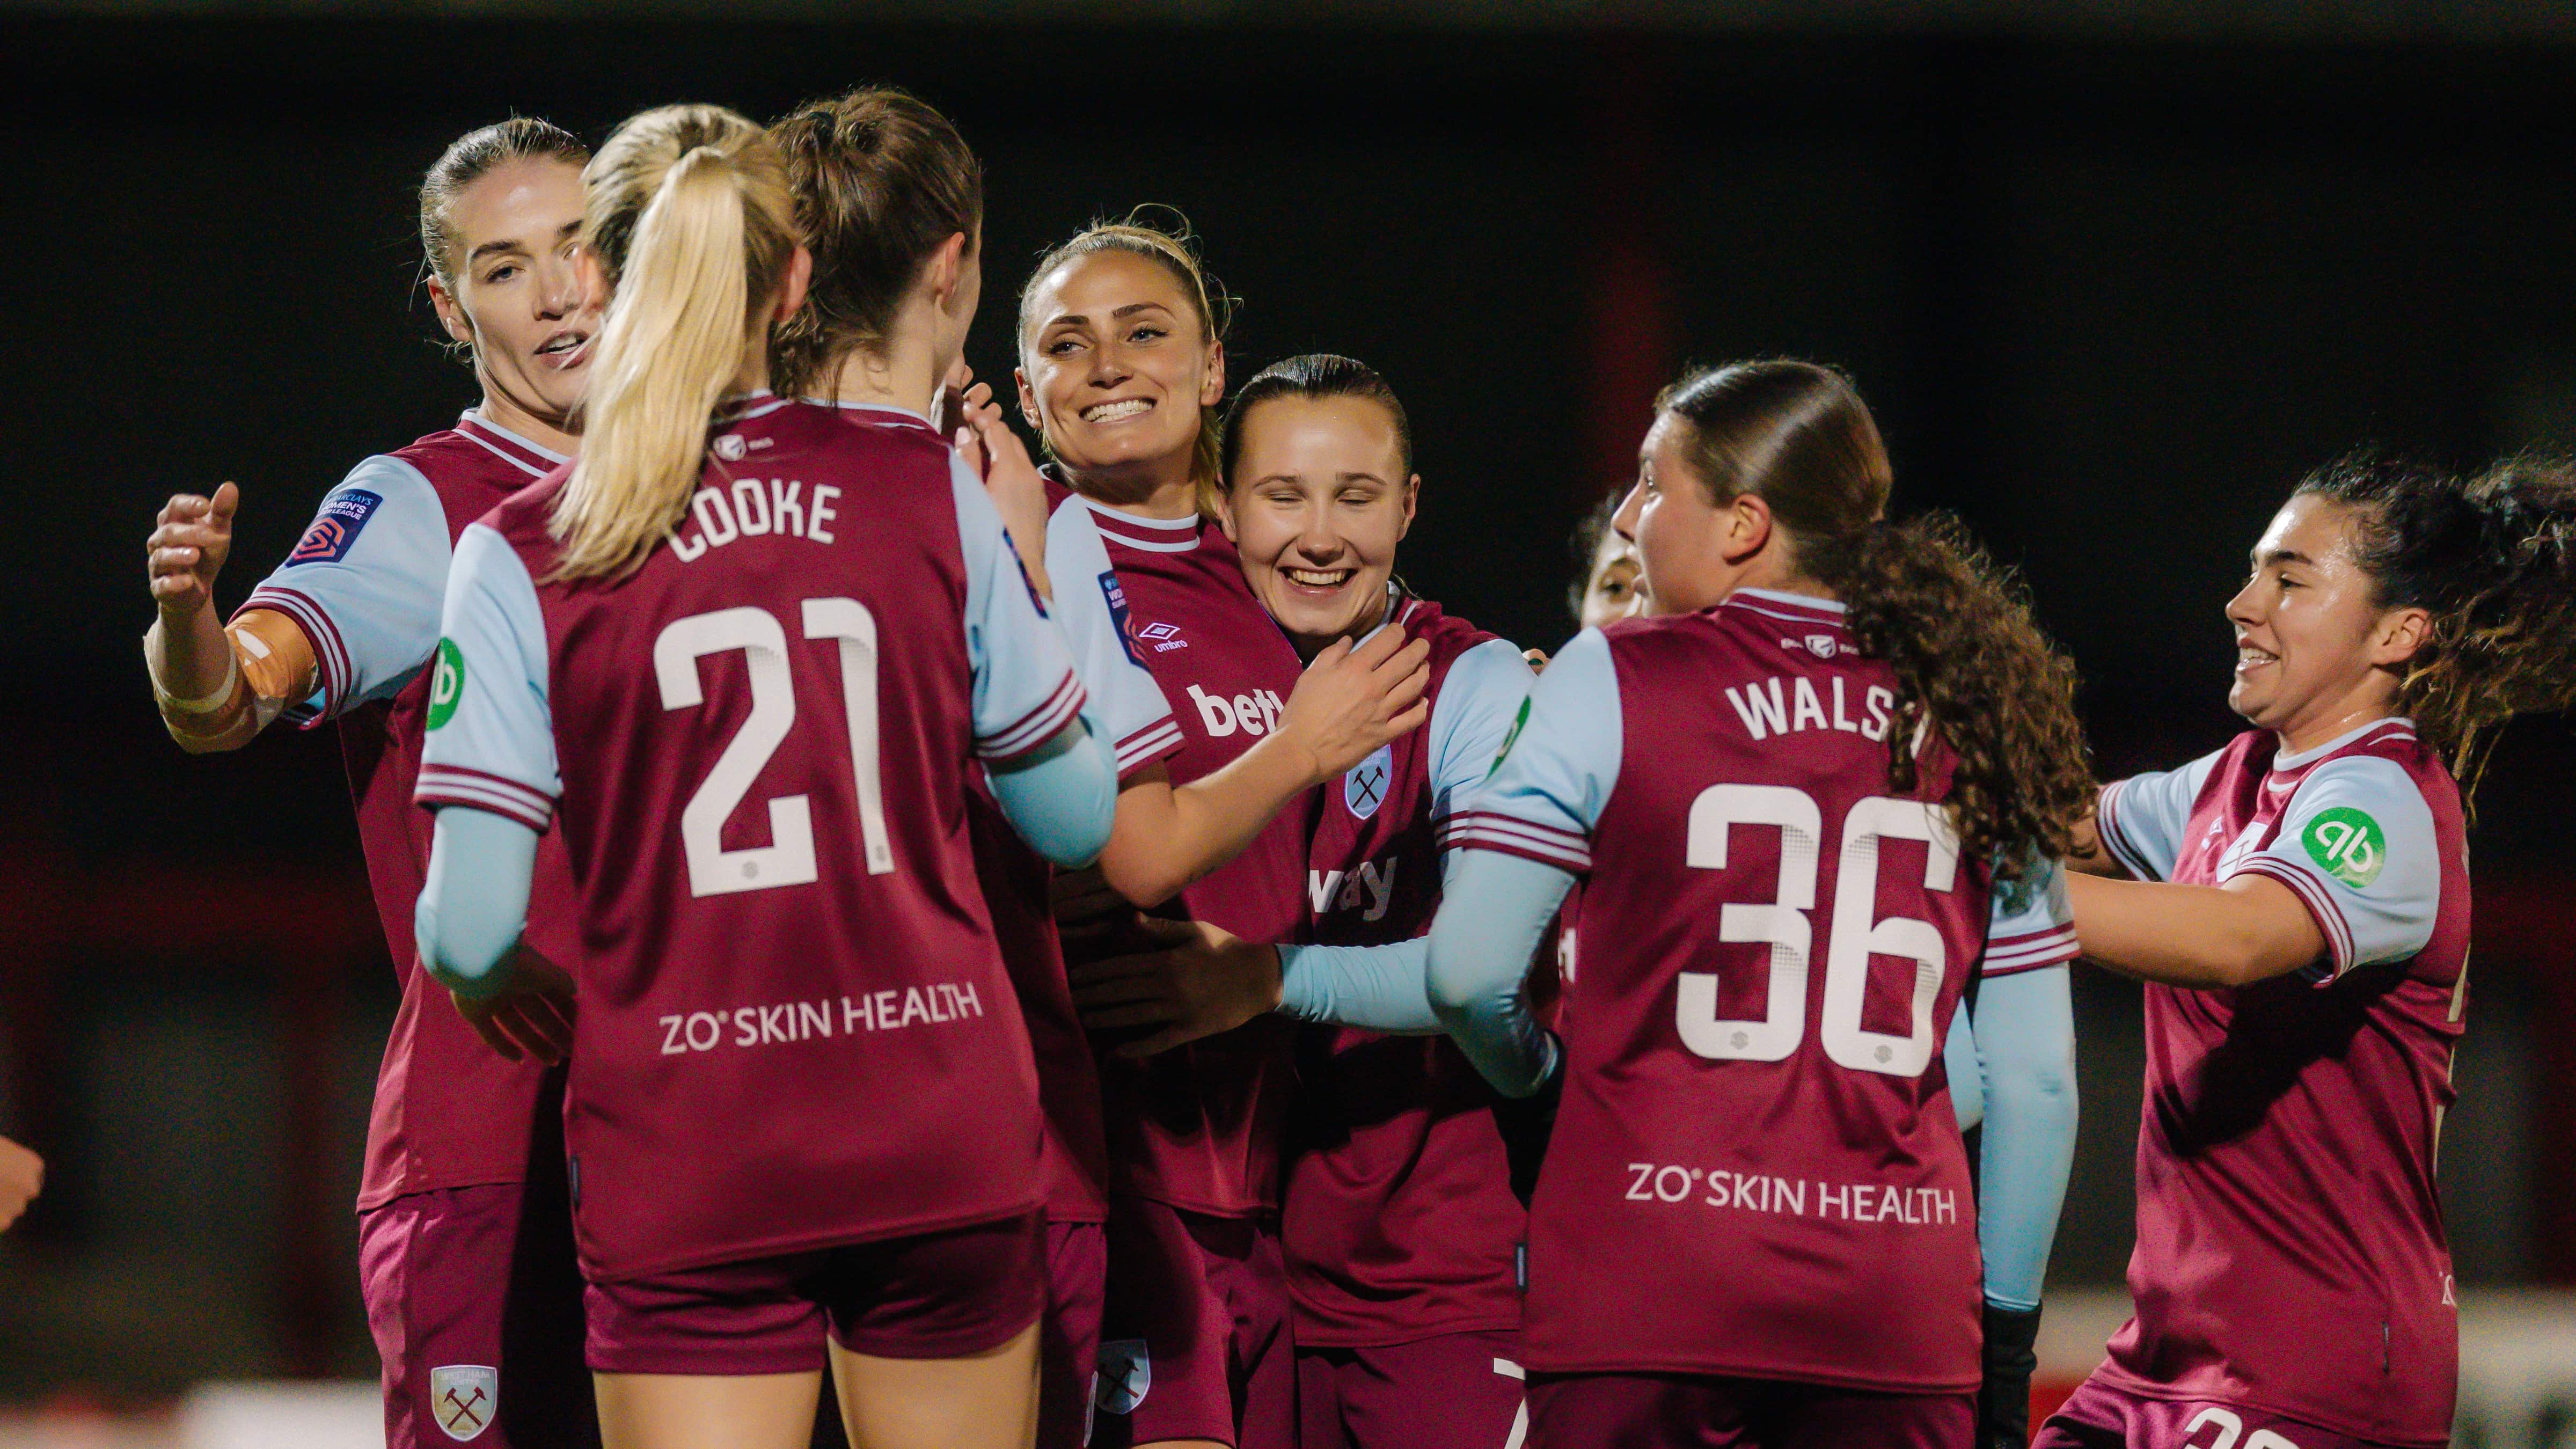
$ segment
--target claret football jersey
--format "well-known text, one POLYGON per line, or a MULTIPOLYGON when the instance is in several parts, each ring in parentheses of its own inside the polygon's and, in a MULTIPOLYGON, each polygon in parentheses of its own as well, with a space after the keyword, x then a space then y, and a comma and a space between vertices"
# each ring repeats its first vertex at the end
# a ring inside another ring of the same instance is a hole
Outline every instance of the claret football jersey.
POLYGON ((1579 635, 1540 675, 1529 717, 1489 783, 1450 828, 1459 847, 1515 854, 1580 876, 1576 955, 1563 1009, 1567 1062, 1562 1104, 1532 1205, 1523 1356, 1532 1371, 1714 1374, 1896 1392, 1960 1392, 1979 1384, 1979 1256, 1967 1165, 1942 1063, 1942 1034, 1981 960, 2033 970, 2076 954, 2059 892, 1997 889, 1985 862, 1962 858, 1944 808, 1953 761, 1935 734, 1920 742, 1918 787, 1897 793, 1886 775, 1896 680, 1884 663, 1860 656, 1836 603, 1747 589, 1698 614, 1626 621, 1579 635))
MULTIPOLYGON (((284 717, 307 728, 337 722, 373 894, 403 989, 373 1098, 359 1206, 368 1209, 407 1192, 518 1182, 524 1177, 545 1068, 532 1061, 509 1062, 491 1050, 454 1011, 447 993, 416 966, 413 915, 429 856, 431 821, 412 805, 441 608, 455 538, 475 519, 567 460, 469 410, 453 427, 362 462, 329 494, 286 561, 255 589, 240 611, 272 610, 292 619, 314 647, 320 684, 313 698, 290 705, 284 717)), ((541 841, 526 930, 530 947, 570 968, 576 949, 568 867, 558 838, 541 841)))
POLYGON ((2471 901, 2463 813, 2455 782, 2405 719, 2385 719, 2293 756, 2279 753, 2276 735, 2255 730, 2180 770, 2134 776, 2103 789, 2097 814, 2104 845, 2137 877, 2209 886, 2254 873, 2285 885, 2316 920, 2328 953, 2305 970, 2233 991, 2145 986, 2147 1069, 2137 1156, 2137 1241, 2128 1275, 2137 1315, 2112 1341, 2099 1378, 2145 1396, 2245 1404, 2378 1444, 2435 1446, 2449 1441, 2457 1373, 2456 1300, 2434 1172, 2441 1121, 2455 1094, 2449 1067, 2463 1028, 2471 901))
MULTIPOLYGON (((1049 908, 1050 864, 1021 840, 980 784, 969 798, 970 837, 1003 959, 1012 977, 1032 1043, 1046 1127, 1043 1172, 1047 1216, 1055 1222, 1097 1222, 1105 1219, 1108 1163, 1098 1072, 1072 1000, 1061 945, 1049 908)), ((1050 611, 1066 637, 1088 697, 1082 715, 1092 734, 1111 750, 1122 781, 1180 748, 1181 732, 1151 673, 1144 668, 1123 624, 1124 598, 1089 511, 1067 492, 1053 489, 1043 553, 1054 593, 1050 611)), ((901 409, 843 404, 843 416, 864 425, 930 431, 928 420, 901 409)))
POLYGON ((1041 1127, 1028 1039, 996 946, 966 836, 967 771, 1036 750, 1074 721, 1084 699, 1062 636, 1039 607, 982 486, 928 430, 854 427, 826 407, 755 396, 723 419, 687 512, 636 573, 616 581, 546 582, 558 556, 548 517, 568 469, 516 496, 463 536, 450 586, 419 800, 491 810, 540 828, 559 813, 582 909, 581 1004, 566 1094, 576 1225, 586 1270, 605 1280, 988 1221, 1038 1204, 1041 1127))
MULTIPOLYGON (((1069 499, 1088 510, 1114 571, 1123 631, 1168 700, 1182 737, 1166 764, 1176 787, 1220 769, 1270 734, 1302 670, 1301 660, 1244 582, 1237 553, 1218 525, 1203 518, 1153 519, 1076 498, 1057 481, 1049 495, 1060 511, 1069 499)), ((1293 1088, 1290 1022, 1269 1016, 1138 1064, 1106 1054, 1100 1059, 1114 1178, 1120 1190, 1191 1211, 1218 1216, 1250 1216, 1277 1208, 1281 1141, 1293 1088)), ((1316 797, 1309 793, 1281 812, 1238 857, 1185 888, 1177 905, 1189 915, 1251 941, 1302 940, 1306 846, 1316 797)))
MULTIPOLYGON (((1513 1328, 1520 1322, 1518 1259, 1526 1232, 1526 1214, 1513 1191, 1491 1090, 1446 1035, 1396 1036, 1351 1027, 1309 1026, 1300 1053, 1302 1097, 1288 1170, 1281 1230, 1301 1345, 1341 1347, 1404 1343, 1435 1334, 1513 1328)), ((1366 946, 1406 940, 1427 933, 1441 898, 1444 838, 1453 815, 1489 775, 1528 703, 1534 677, 1516 647, 1420 599, 1392 590, 1389 626, 1431 643, 1427 725, 1383 747, 1328 787, 1319 803, 1306 880, 1311 936, 1318 944, 1366 946)))

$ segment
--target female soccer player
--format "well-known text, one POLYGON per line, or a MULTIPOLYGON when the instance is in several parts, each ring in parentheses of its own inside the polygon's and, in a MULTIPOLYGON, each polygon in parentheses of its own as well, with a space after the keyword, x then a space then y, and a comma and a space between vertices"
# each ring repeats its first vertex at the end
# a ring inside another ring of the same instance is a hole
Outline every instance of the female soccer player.
MULTIPOLYGON (((362 462, 327 496, 303 540, 225 627, 214 612, 211 587, 230 550, 238 489, 171 499, 146 547, 158 617, 145 646, 160 713, 184 750, 238 749, 280 715, 306 727, 337 719, 377 905, 404 985, 378 1079, 359 1204, 361 1285, 382 1363, 389 1445, 407 1449, 469 1437, 484 1445, 555 1446, 596 1440, 589 1376, 578 1357, 579 1297, 553 1102, 561 1083, 521 1049, 551 1055, 567 1027, 557 1005, 535 997, 490 1023, 490 1050, 412 963, 411 913, 429 857, 429 820, 410 804, 432 687, 429 671, 453 540, 469 522, 562 462, 575 446, 571 420, 587 378, 596 314, 582 305, 572 261, 587 150, 566 131, 522 117, 464 135, 429 169, 420 189, 420 223, 431 297, 443 328, 471 361, 482 397, 452 428, 362 462)), ((569 964, 575 952, 569 877, 558 845, 541 851, 529 944, 540 955, 569 964)))
POLYGON ((1569 606, 1580 628, 1598 628, 1616 620, 1641 616, 1650 610, 1633 542, 1620 535, 1613 524, 1622 499, 1606 499, 1579 523, 1574 541, 1584 572, 1572 590, 1569 606))
MULTIPOLYGON (((1222 316, 1194 256, 1177 237, 1139 225, 1101 225, 1077 235, 1043 259, 1022 295, 1018 384, 1023 415, 1040 431, 1062 479, 1048 499, 1059 511, 1077 496, 1105 543, 1114 573, 1097 579, 1133 648, 1174 704, 1184 743, 1121 794, 1119 827, 1101 864, 1109 885, 1135 905, 1157 906, 1177 895, 1191 917, 1258 941, 1290 937, 1304 919, 1302 876, 1313 789, 1422 722, 1428 646, 1389 635, 1357 648, 1337 643, 1305 667, 1247 587, 1232 546, 1211 518, 1218 484, 1216 404, 1223 394, 1222 316), (1302 722, 1308 691, 1338 678, 1374 706, 1364 729, 1344 729, 1328 742, 1302 722), (1197 801, 1188 834, 1180 830, 1182 797, 1223 783, 1229 793, 1197 801)), ((1288 1298, 1277 1245, 1278 1153, 1291 1079, 1285 1023, 1264 1022, 1138 1063, 1111 1061, 1103 1071, 1114 1173, 1108 1226, 1111 1254, 1100 1401, 1108 1443, 1292 1444, 1295 1406, 1288 1298)))
POLYGON ((2427 469, 2362 456, 2304 480, 2252 550, 2252 577, 2226 607, 2239 652, 2228 704, 2253 727, 2223 749, 2174 771, 2130 777, 2100 792, 2098 839, 2133 881, 2077 877, 2069 882, 2086 956, 2146 982, 2147 1077, 2138 1148, 2137 1244, 2129 1275, 2137 1316, 2110 1342, 2108 1358, 2040 1435, 2054 1449, 2178 1443, 2201 1430, 2236 1449, 2340 1449, 2447 1444, 2457 1378, 2456 1303, 2435 1182, 2436 1151, 2463 1019, 2471 902, 2460 778, 2474 784, 2485 745, 2512 714, 2576 704, 2576 480, 2561 468, 2514 460, 2467 484, 2427 469))
MULTIPOLYGON (((469 1003, 524 990, 510 959, 535 841, 559 802, 582 899, 585 999, 574 1037, 567 1116, 603 1428, 610 1445, 805 1444, 827 1344, 851 1441, 866 1445, 1025 1445, 1034 1423, 1036 1322, 1043 1299, 1035 1074, 973 874, 964 818, 966 768, 980 756, 1004 811, 1054 861, 1087 862, 1111 826, 1113 770, 1079 721, 1082 690, 978 480, 926 429, 852 426, 832 409, 767 394, 769 330, 802 304, 811 257, 797 242, 783 161, 756 126, 717 107, 669 107, 630 119, 586 172, 585 262, 610 289, 582 458, 467 531, 451 587, 421 800, 439 809, 436 847, 417 922, 425 961, 469 1003)), ((972 318, 972 260, 952 236, 901 298, 892 335, 934 339, 905 375, 904 405, 925 412, 972 318)))
POLYGON ((1582 633, 1543 672, 1528 722, 1451 836, 1466 852, 1430 934, 1431 1003, 1490 1082, 1517 1097, 1564 1073, 1563 1101, 1533 1203, 1524 1332, 1534 1444, 1953 1445, 1972 1438, 1980 1379, 1977 1257, 1964 1152, 1937 1061, 1942 1028, 1975 968, 2059 963, 2075 954, 2039 865, 2000 866, 2060 856, 2090 788, 2071 705, 2072 675, 1952 525, 1886 521, 1889 469, 1874 423, 1845 378, 1805 363, 1764 361, 1695 373, 1664 393, 1622 515, 1661 615, 1582 633), (1578 872, 1585 874, 1563 1044, 1529 1018, 1522 985, 1531 953, 1578 872))
MULTIPOLYGON (((1492 1094, 1445 1037, 1399 1037, 1354 1027, 1315 1027, 1301 1050, 1302 1107, 1282 1205, 1283 1245, 1295 1305, 1301 1443, 1362 1449, 1490 1448, 1507 1442, 1522 1411, 1517 1260, 1525 1229, 1492 1094)), ((1430 723, 1352 768, 1321 802, 1308 859, 1308 940, 1367 947, 1421 935, 1437 907, 1446 822, 1498 759, 1527 702, 1534 676, 1514 646, 1412 595, 1392 579, 1398 542, 1410 529, 1419 495, 1406 416, 1393 390, 1371 369, 1346 357, 1293 357, 1259 373, 1237 394, 1227 424, 1224 519, 1254 593, 1303 655, 1383 629, 1431 644, 1430 723)))

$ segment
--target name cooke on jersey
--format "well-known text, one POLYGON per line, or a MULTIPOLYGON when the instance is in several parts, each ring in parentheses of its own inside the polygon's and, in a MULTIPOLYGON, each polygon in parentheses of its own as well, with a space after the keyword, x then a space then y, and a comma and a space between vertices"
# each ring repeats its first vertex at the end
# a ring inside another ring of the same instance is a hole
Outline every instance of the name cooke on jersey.
POLYGON ((775 534, 800 537, 826 545, 836 542, 830 527, 836 516, 834 502, 842 491, 834 485, 815 485, 807 498, 801 480, 743 478, 732 480, 728 488, 702 487, 691 500, 689 513, 696 527, 684 536, 687 525, 675 526, 667 535, 674 554, 684 563, 693 562, 711 548, 724 546, 743 538, 775 534))

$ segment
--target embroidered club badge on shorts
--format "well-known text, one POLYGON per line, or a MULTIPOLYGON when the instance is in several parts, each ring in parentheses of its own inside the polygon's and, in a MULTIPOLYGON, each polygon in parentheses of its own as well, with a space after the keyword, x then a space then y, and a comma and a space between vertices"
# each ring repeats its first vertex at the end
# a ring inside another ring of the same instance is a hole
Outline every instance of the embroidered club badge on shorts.
POLYGON ((368 520, 383 502, 381 495, 368 490, 351 488, 327 498, 320 512, 286 560, 287 565, 337 561, 344 557, 368 520))
POLYGON ((1144 1401, 1150 1389, 1152 1364, 1145 1339, 1104 1340, 1099 1347, 1095 1384, 1095 1404, 1100 1411, 1116 1415, 1128 1415, 1144 1401))
POLYGON ((1391 746, 1382 745, 1358 765, 1345 774, 1344 802, 1353 816, 1362 821, 1370 819, 1382 805, 1391 780, 1392 766, 1391 746))
POLYGON ((490 1366, 452 1365, 433 1368, 430 1376, 431 1416, 448 1437, 461 1442, 475 1439, 489 1427, 497 1413, 497 1371, 490 1366))

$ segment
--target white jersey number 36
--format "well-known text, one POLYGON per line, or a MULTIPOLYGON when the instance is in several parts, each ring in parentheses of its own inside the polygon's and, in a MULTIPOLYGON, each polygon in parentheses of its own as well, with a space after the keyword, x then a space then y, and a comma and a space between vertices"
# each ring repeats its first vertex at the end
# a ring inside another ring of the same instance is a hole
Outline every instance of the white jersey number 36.
MULTIPOLYGON (((1946 969, 1946 951, 1938 929, 1920 918, 1875 918, 1881 839, 1923 840, 1928 847, 1923 886, 1936 892, 1954 889, 1958 866, 1957 839, 1933 808, 1918 801, 1873 796, 1856 803, 1841 823, 1833 920, 1828 924, 1825 980, 1818 1035, 1829 1059, 1846 1068, 1908 1078, 1921 1075, 1936 1054, 1933 1012, 1946 969), (1908 1034, 1870 1032, 1861 1025, 1869 958, 1876 953, 1915 962, 1908 1034)), ((1772 826, 1781 832, 1779 889, 1775 903, 1727 903, 1720 914, 1720 940, 1769 944, 1766 1014, 1757 1020, 1718 1017, 1718 975, 1686 971, 1678 977, 1677 1026, 1685 1046, 1699 1057, 1721 1060, 1779 1061, 1791 1055, 1803 1040, 1823 828, 1819 806, 1807 792, 1777 785, 1721 784, 1700 792, 1689 811, 1687 861, 1692 868, 1725 869, 1731 826, 1772 826)))
MULTIPOLYGON (((682 810, 681 830, 693 897, 811 884, 818 875, 809 797, 800 794, 767 801, 772 844, 727 851, 720 843, 720 831, 795 723, 797 708, 784 628, 775 616, 758 607, 741 606, 682 618, 667 625, 655 639, 654 662, 664 709, 701 706, 704 699, 696 660, 708 654, 739 650, 745 654, 751 697, 750 714, 682 810)), ((838 639, 843 691, 865 860, 870 874, 889 874, 895 867, 885 822, 878 759, 877 634, 874 617, 864 605, 847 597, 803 600, 801 611, 805 639, 838 639)))

